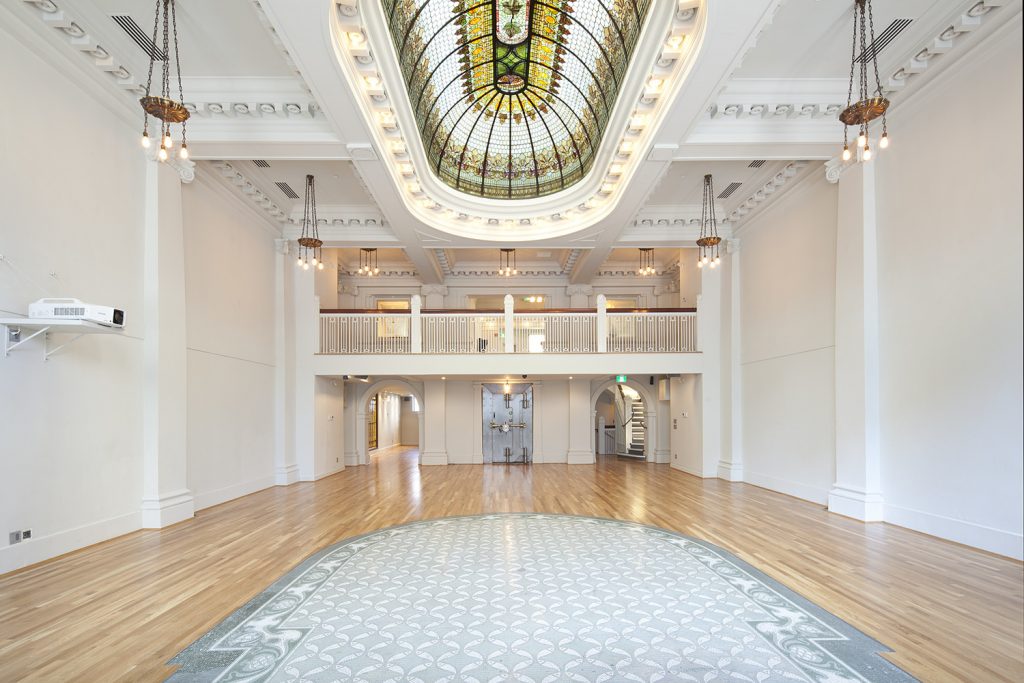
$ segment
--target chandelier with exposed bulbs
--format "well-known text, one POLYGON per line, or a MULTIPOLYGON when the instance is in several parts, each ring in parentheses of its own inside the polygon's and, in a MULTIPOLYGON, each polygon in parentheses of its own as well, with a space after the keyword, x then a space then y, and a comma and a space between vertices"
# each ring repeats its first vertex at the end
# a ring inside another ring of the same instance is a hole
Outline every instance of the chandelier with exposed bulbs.
POLYGON ((869 123, 881 117, 882 133, 878 145, 882 150, 889 146, 886 115, 890 102, 883 96, 878 68, 871 0, 854 0, 853 38, 847 107, 838 117, 844 125, 844 146, 842 154, 843 161, 849 161, 854 153, 849 144, 850 127, 857 130, 856 147, 861 161, 868 161, 873 157, 869 139, 869 123), (853 101, 856 81, 857 101, 853 101))
POLYGON ((697 265, 700 269, 706 265, 714 269, 720 262, 719 247, 722 238, 718 235, 714 198, 713 181, 711 173, 704 176, 701 219, 700 224, 700 237, 695 241, 699 248, 697 265))
POLYGON ((640 266, 638 270, 638 275, 643 276, 651 276, 656 274, 656 268, 654 264, 654 252, 653 248, 639 248, 640 256, 640 266))
POLYGON ((322 249, 323 241, 319 239, 315 192, 315 181, 313 175, 306 175, 304 209, 301 235, 298 239, 299 253, 297 260, 297 266, 307 271, 311 266, 320 270, 325 269, 322 260, 322 249))
POLYGON ((175 6, 174 0, 156 0, 152 37, 152 42, 145 95, 139 100, 144 112, 144 124, 141 142, 143 147, 149 149, 152 144, 149 133, 150 115, 158 120, 158 132, 160 144, 156 157, 162 162, 168 159, 174 144, 172 124, 181 124, 181 142, 178 155, 182 159, 187 159, 189 155, 186 133, 186 123, 191 113, 185 108, 181 78, 175 6), (161 62, 158 88, 154 90, 153 76, 157 61, 161 62), (172 80, 176 81, 176 100, 172 95, 172 80))
POLYGON ((371 276, 379 275, 380 271, 378 260, 377 248, 361 248, 359 256, 359 267, 357 272, 362 275, 371 276))
POLYGON ((499 254, 499 267, 498 274, 506 276, 518 275, 518 271, 516 261, 516 250, 512 248, 501 248, 499 254))

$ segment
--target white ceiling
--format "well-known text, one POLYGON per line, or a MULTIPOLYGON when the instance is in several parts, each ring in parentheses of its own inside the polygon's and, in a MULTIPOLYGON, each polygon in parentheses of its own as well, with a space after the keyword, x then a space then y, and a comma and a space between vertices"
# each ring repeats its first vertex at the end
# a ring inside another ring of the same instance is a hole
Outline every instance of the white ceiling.
POLYGON ((712 174, 716 203, 717 214, 721 219, 758 189, 786 163, 778 161, 767 161, 758 168, 750 168, 751 160, 735 161, 685 161, 673 162, 649 197, 646 206, 654 209, 667 206, 699 206, 702 202, 704 175, 708 173, 712 174), (716 199, 733 182, 741 183, 728 198, 716 199))
MULTIPOLYGON (((182 75, 188 78, 214 77, 221 78, 289 77, 294 74, 267 29, 263 26, 251 0, 177 0, 176 6, 182 75)), ((123 14, 131 16, 142 29, 147 38, 152 32, 154 3, 140 0, 94 0, 99 9, 108 17, 123 14)), ((141 48, 136 48, 146 60, 141 48)))
POLYGON ((321 161, 275 160, 267 161, 269 168, 257 167, 252 160, 230 162, 245 174, 258 181, 261 188, 283 207, 291 207, 293 211, 301 211, 304 201, 305 175, 314 174, 316 194, 318 205, 344 205, 356 207, 374 206, 373 199, 367 194, 350 161, 321 161), (300 198, 296 199, 287 197, 282 189, 276 185, 277 181, 287 183, 300 198))
MULTIPOLYGON (((768 28, 760 37, 756 45, 745 55, 742 65, 733 75, 737 78, 797 79, 802 78, 849 78, 852 42, 853 0, 785 0, 768 28)), ((876 0, 872 3, 876 37, 896 18, 917 19, 931 12, 944 12, 964 3, 957 0, 876 0)), ((908 28, 901 36, 880 53, 880 62, 885 55, 901 51, 901 44, 914 34, 908 28)))

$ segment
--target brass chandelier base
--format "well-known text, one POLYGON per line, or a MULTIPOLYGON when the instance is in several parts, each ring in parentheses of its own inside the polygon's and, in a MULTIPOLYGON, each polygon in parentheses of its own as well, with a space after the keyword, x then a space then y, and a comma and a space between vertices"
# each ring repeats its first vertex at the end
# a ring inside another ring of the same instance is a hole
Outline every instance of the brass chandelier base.
POLYGON ((139 100, 142 107, 148 114, 167 123, 181 123, 187 120, 190 116, 189 112, 182 103, 176 101, 168 98, 157 96, 146 96, 139 100))
POLYGON ((297 241, 299 245, 305 248, 310 249, 318 249, 323 246, 323 241, 315 237, 300 237, 297 241))
POLYGON ((696 240, 696 244, 700 247, 705 248, 713 247, 721 243, 721 237, 716 235, 710 235, 712 236, 702 237, 696 240))
POLYGON ((890 104, 889 100, 883 97, 873 97, 856 102, 844 110, 839 116, 840 121, 846 125, 851 126, 860 126, 865 124, 884 115, 890 104))

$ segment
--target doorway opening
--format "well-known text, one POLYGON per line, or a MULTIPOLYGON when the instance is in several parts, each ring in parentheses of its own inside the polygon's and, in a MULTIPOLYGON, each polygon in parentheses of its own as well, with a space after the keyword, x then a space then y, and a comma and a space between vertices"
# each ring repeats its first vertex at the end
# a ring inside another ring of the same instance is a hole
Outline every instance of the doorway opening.
POLYGON ((377 450, 379 446, 379 417, 380 395, 376 393, 370 397, 367 409, 367 434, 368 442, 367 446, 369 451, 377 450))
POLYGON ((595 450, 597 455, 612 455, 639 460, 646 460, 648 449, 647 405, 644 398, 638 391, 624 384, 616 384, 604 390, 598 397, 595 406, 595 450))
POLYGON ((420 443, 420 428, 421 408, 419 400, 414 394, 402 391, 386 390, 371 394, 367 399, 366 410, 366 447, 369 455, 398 446, 407 446, 418 447, 420 443))
POLYGON ((505 464, 530 464, 533 460, 533 385, 506 383, 483 384, 482 394, 483 443, 482 450, 484 463, 505 464))

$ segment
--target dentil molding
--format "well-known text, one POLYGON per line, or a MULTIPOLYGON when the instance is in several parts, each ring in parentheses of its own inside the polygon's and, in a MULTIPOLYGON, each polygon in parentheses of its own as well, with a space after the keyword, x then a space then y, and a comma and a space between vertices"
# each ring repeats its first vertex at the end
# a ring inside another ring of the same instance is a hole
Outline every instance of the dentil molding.
POLYGON ((730 213, 728 219, 733 223, 737 222, 746 216, 758 206, 767 201, 778 191, 791 181, 802 170, 808 165, 808 161, 795 161, 786 166, 730 213))

